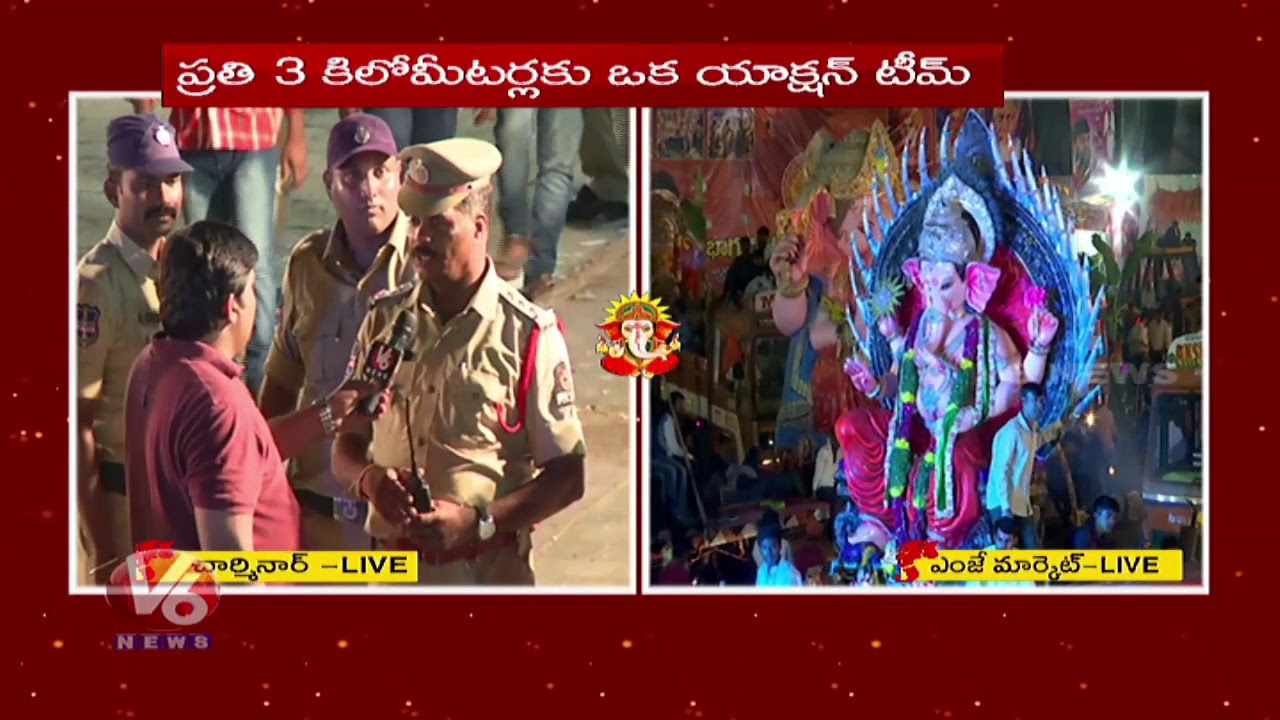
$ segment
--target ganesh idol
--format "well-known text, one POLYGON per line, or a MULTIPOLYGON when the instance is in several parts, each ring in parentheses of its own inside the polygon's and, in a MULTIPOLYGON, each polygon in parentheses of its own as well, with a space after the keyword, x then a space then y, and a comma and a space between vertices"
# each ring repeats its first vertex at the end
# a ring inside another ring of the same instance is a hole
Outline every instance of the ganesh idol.
POLYGON ((875 180, 885 170, 896 175, 896 156, 887 129, 877 120, 868 130, 849 130, 838 140, 827 129, 817 131, 805 152, 790 162, 780 188, 785 209, 778 213, 776 234, 779 239, 772 250, 770 264, 778 289, 770 309, 777 329, 791 338, 785 369, 783 396, 777 420, 776 444, 782 448, 796 448, 804 438, 822 445, 843 412, 864 403, 842 372, 842 356, 847 355, 852 343, 845 318, 847 305, 852 301, 849 271, 850 252, 866 252, 865 240, 852 246, 844 241, 858 232, 860 211, 875 180))
MULTIPOLYGON (((863 522, 894 541, 935 540, 941 548, 969 548, 983 508, 978 486, 989 465, 994 432, 1018 411, 1022 384, 1041 383, 1046 391, 1040 424, 1056 422, 1093 399, 1089 369, 1102 349, 1095 322, 1101 296, 1090 298, 1087 271, 1076 262, 1070 241, 1071 231, 1053 187, 1036 175, 1025 152, 1007 168, 991 127, 971 112, 961 130, 954 157, 945 160, 939 178, 929 178, 922 138, 919 156, 922 183, 900 200, 892 183, 886 183, 892 217, 875 210, 880 240, 871 242, 876 259, 855 273, 862 286, 855 302, 859 347, 844 364, 853 388, 879 406, 855 409, 840 417, 835 432, 844 452, 846 482, 863 522)), ((947 159, 948 133, 945 129, 940 147, 947 159)), ((868 220, 867 237, 875 237, 868 220)))

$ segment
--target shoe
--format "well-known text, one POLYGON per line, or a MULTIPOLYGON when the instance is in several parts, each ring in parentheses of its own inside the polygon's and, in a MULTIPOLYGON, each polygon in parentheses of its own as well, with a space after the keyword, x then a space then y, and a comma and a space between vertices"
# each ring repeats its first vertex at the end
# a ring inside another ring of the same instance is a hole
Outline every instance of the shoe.
POLYGON ((527 280, 522 291, 525 296, 532 302, 538 302, 540 297, 544 296, 555 286, 555 282, 550 273, 533 278, 527 280))
POLYGON ((501 278, 509 281, 519 277, 529 257, 531 243, 528 237, 517 235, 507 235, 501 243, 498 254, 494 261, 496 271, 501 278))
POLYGON ((584 185, 569 206, 566 215, 566 221, 576 223, 587 223, 602 217, 607 223, 627 218, 629 214, 629 205, 624 202, 610 202, 601 200, 589 187, 584 185))
POLYGON ((617 202, 606 202, 601 204, 599 215, 607 222, 615 222, 629 217, 629 207, 627 203, 617 202))
POLYGON ((566 220, 570 222, 587 222, 594 219, 600 212, 601 200, 588 186, 584 185, 573 200, 569 204, 566 215, 566 220))

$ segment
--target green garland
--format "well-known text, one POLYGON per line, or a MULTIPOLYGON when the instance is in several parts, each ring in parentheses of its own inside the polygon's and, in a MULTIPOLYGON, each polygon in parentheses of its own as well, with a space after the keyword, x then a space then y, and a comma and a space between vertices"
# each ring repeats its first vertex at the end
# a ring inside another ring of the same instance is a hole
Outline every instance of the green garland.
MULTIPOLYGON (((952 454, 956 437, 955 428, 961 409, 975 406, 981 393, 981 413, 984 418, 989 408, 989 388, 986 382, 978 389, 976 360, 979 352, 983 352, 985 364, 990 338, 987 318, 979 318, 979 327, 967 329, 965 354, 953 383, 941 430, 916 473, 911 496, 912 504, 918 509, 927 508, 929 483, 931 479, 935 481, 935 508, 942 516, 948 514, 951 504, 952 454), (945 459, 940 467, 936 461, 939 457, 945 459), (980 327, 981 341, 977 331, 980 327)), ((892 439, 889 455, 886 506, 904 495, 910 482, 913 463, 910 441, 910 428, 917 416, 910 406, 915 402, 919 387, 919 371, 914 361, 914 348, 907 348, 900 363, 900 390, 891 427, 892 439)), ((916 333, 910 332, 908 341, 913 341, 916 333)))
POLYGON ((911 468, 911 453, 909 433, 898 433, 903 408, 914 402, 919 383, 919 372, 914 360, 914 349, 908 349, 903 355, 900 364, 900 385, 899 402, 891 428, 895 434, 890 452, 888 490, 890 499, 901 497, 905 493, 911 468))

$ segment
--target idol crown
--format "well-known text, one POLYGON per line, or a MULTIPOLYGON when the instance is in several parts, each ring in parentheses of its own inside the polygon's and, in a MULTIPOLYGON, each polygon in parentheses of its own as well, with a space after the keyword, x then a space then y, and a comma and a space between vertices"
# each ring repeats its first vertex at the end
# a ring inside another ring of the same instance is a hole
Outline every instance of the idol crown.
POLYGON ((658 313, 649 305, 642 303, 632 303, 623 307, 618 314, 617 318, 620 322, 630 320, 643 320, 656 321, 658 318, 658 313))
POLYGON ((972 230, 963 215, 963 206, 958 199, 953 199, 948 202, 939 203, 926 214, 918 246, 920 259, 936 262, 949 262, 965 265, 975 260, 977 255, 977 242, 972 230))

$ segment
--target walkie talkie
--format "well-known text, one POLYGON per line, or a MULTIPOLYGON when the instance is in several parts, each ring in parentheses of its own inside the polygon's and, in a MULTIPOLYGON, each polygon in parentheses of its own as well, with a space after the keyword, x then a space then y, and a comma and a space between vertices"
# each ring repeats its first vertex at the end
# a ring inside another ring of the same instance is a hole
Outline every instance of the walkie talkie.
POLYGON ((409 488, 412 499, 412 504, 415 510, 420 513, 428 513, 435 510, 431 493, 416 461, 416 455, 414 449, 415 441, 410 422, 412 410, 410 401, 407 396, 405 400, 406 412, 405 418, 410 461, 413 474, 412 480, 409 488))

